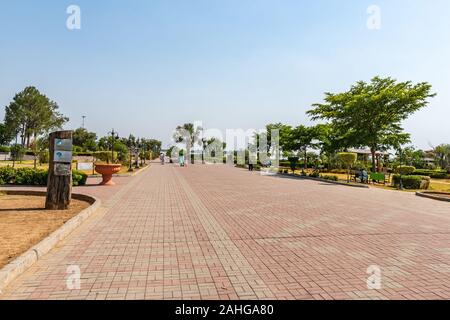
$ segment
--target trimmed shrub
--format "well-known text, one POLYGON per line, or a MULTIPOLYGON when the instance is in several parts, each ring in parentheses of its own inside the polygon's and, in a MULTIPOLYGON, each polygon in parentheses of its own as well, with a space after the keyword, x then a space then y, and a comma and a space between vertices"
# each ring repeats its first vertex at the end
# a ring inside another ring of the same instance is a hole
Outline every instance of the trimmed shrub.
POLYGON ((0 146, 0 153, 9 153, 10 151, 10 147, 6 146, 0 146))
MULTIPOLYGON (((39 185, 43 186, 47 185, 48 171, 44 170, 28 168, 23 168, 1 167, 0 170, 0 184, 25 185, 39 185)), ((74 170, 72 171, 73 183, 74 186, 78 186, 85 185, 88 177, 85 173, 78 171, 74 170)))
POLYGON ((410 175, 414 173, 416 169, 415 167, 411 166, 400 166, 396 168, 396 173, 403 175, 410 175))
POLYGON ((15 169, 15 174, 12 180, 11 184, 22 185, 46 185, 47 183, 47 178, 48 174, 47 171, 29 168, 17 168, 19 169, 15 169))
POLYGON ((323 176, 319 176, 323 179, 333 181, 338 181, 338 176, 332 175, 321 175, 323 176))
POLYGON ((88 176, 86 173, 80 171, 74 170, 73 169, 72 174, 73 186, 82 186, 86 185, 86 183, 88 176))
MULTIPOLYGON (((406 189, 428 189, 430 185, 430 177, 425 176, 411 175, 403 175, 401 176, 403 187, 406 189)), ((400 184, 400 175, 397 174, 393 176, 393 185, 397 188, 400 184)))
POLYGON ((10 184, 14 180, 15 174, 15 169, 11 167, 7 166, 9 167, 0 167, 0 180, 4 181, 3 182, 3 184, 10 184))
POLYGON ((413 174, 416 175, 424 176, 428 176, 434 179, 450 179, 450 174, 448 174, 446 170, 432 170, 420 169, 416 169, 413 174))
POLYGON ((318 178, 320 177, 320 173, 317 171, 312 172, 310 175, 309 173, 309 177, 318 178))

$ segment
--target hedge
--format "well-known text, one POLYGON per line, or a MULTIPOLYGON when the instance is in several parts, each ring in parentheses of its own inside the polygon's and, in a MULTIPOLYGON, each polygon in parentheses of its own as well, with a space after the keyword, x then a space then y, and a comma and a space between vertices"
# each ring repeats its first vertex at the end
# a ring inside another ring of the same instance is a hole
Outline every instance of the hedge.
POLYGON ((3 153, 9 153, 10 151, 10 147, 6 146, 0 146, 0 152, 3 153))
MULTIPOLYGON (((34 185, 45 186, 47 185, 48 171, 39 169, 24 168, 0 167, 0 185, 8 184, 15 185, 34 185)), ((80 186, 85 185, 88 177, 85 173, 73 169, 72 174, 73 186, 80 186)))
MULTIPOLYGON (((430 185, 430 177, 417 175, 403 175, 401 176, 403 187, 406 189, 428 189, 430 185)), ((397 188, 400 184, 400 175, 397 174, 393 176, 393 185, 397 188)))
POLYGON ((413 174, 413 175, 424 176, 428 176, 435 179, 450 179, 450 174, 448 174, 446 170, 434 170, 420 169, 416 169, 413 174))
POLYGON ((400 174, 403 175, 413 175, 411 174, 415 173, 416 169, 414 166, 398 166, 395 171, 400 174))

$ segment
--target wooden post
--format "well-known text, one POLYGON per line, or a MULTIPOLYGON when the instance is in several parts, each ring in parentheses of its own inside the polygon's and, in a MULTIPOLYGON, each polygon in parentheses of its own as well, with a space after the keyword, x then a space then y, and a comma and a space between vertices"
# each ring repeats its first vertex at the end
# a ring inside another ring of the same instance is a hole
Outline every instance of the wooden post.
POLYGON ((66 210, 70 204, 71 200, 72 184, 72 131, 59 131, 50 134, 49 149, 49 156, 50 154, 48 177, 46 202, 45 206, 47 210, 66 210))

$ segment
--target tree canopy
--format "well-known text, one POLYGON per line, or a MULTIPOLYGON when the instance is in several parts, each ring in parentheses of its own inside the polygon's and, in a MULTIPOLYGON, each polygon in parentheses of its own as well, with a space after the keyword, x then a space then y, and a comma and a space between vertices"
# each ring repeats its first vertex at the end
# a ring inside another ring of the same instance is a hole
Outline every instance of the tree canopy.
POLYGON ((32 137, 36 139, 39 135, 47 133, 53 130, 60 129, 69 119, 58 112, 59 107, 56 102, 52 101, 46 96, 40 93, 38 89, 32 86, 26 88, 15 95, 12 102, 5 109, 5 119, 4 123, 6 127, 7 132, 11 132, 15 135, 20 133, 21 139, 21 145, 29 147, 32 137))
POLYGON ((14 134, 8 130, 8 129, 5 124, 1 123, 0 124, 0 146, 4 146, 9 144, 13 138, 14 134))
POLYGON ((84 128, 77 128, 73 133, 73 145, 76 146, 81 147, 83 150, 88 151, 96 151, 97 149, 97 134, 93 132, 90 132, 84 128))
POLYGON ((336 142, 343 148, 356 147, 369 147, 372 153, 372 169, 375 170, 375 151, 391 148, 398 148, 410 140, 409 134, 403 132, 402 122, 412 114, 424 107, 429 103, 428 99, 436 96, 431 91, 431 85, 426 82, 415 84, 409 81, 405 82, 398 82, 394 79, 375 77, 368 83, 361 81, 352 86, 349 91, 335 94, 331 93, 325 93, 325 102, 314 104, 312 109, 307 112, 313 120, 327 120, 339 138, 336 142))

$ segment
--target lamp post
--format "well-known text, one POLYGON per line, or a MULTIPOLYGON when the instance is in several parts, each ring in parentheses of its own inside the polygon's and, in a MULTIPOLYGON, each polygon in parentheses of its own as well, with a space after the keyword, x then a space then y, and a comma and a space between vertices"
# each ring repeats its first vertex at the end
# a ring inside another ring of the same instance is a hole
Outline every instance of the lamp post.
POLYGON ((135 169, 139 169, 139 158, 140 146, 139 139, 137 139, 136 144, 137 148, 136 146, 136 150, 135 157, 136 155, 135 164, 135 169))
POLYGON ((142 144, 143 152, 143 159, 142 157, 143 162, 143 166, 147 165, 146 164, 146 144, 144 143, 142 144))
POLYGON ((112 131, 107 134, 110 134, 112 139, 111 140, 111 160, 113 164, 114 162, 114 146, 115 140, 119 138, 118 134, 113 128, 112 131))
POLYGON ((134 171, 132 165, 132 155, 134 151, 134 147, 130 146, 129 149, 129 167, 128 172, 132 172, 134 171))

